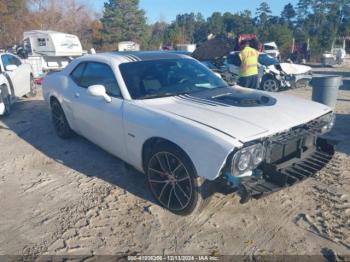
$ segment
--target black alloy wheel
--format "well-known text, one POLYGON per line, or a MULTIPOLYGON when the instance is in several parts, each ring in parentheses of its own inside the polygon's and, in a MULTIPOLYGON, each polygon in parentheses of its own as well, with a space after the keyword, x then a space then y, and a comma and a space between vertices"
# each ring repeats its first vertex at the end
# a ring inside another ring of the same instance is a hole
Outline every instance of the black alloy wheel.
POLYGON ((156 200, 164 207, 174 213, 180 215, 186 215, 191 213, 201 202, 196 175, 193 165, 186 155, 175 147, 168 144, 160 144, 151 154, 147 166, 147 177, 149 186, 152 193, 156 200))
POLYGON ((5 109, 4 112, 4 116, 10 115, 11 113, 11 100, 10 95, 2 95, 2 101, 4 104, 5 109))
POLYGON ((51 107, 52 121, 56 131, 57 135, 62 138, 70 138, 73 134, 73 132, 69 125, 62 108, 58 101, 55 98, 51 103, 51 107))

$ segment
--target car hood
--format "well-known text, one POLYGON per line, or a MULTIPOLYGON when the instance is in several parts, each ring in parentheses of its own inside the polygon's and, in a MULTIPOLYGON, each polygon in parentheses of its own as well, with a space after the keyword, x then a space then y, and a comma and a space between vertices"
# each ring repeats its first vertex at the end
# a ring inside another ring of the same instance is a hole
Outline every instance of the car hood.
POLYGON ((287 96, 282 94, 273 94, 234 86, 229 88, 220 88, 215 90, 207 91, 190 95, 183 95, 172 97, 152 99, 142 101, 143 105, 154 110, 159 110, 182 117, 216 130, 239 140, 244 143, 258 138, 268 136, 285 131, 293 127, 306 123, 331 111, 329 107, 321 104, 291 96, 287 96))
POLYGON ((312 68, 308 66, 296 64, 286 63, 281 63, 279 64, 284 72, 289 75, 293 75, 306 74, 312 71, 312 68))

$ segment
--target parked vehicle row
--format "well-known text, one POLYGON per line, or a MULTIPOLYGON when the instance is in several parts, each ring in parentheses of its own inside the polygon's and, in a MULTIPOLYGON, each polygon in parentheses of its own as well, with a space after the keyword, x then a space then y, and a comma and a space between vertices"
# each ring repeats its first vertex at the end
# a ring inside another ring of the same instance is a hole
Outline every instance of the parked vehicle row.
POLYGON ((34 30, 23 33, 23 42, 6 51, 0 52, 1 59, 0 64, 0 116, 10 114, 11 110, 11 105, 23 96, 32 96, 36 94, 36 84, 40 85, 44 76, 51 73, 62 69, 69 64, 71 60, 84 54, 79 38, 74 35, 53 31, 34 30))
POLYGON ((236 86, 232 87, 198 61, 185 55, 163 52, 134 52, 130 53, 108 53, 85 56, 74 60, 61 72, 51 74, 43 80, 43 95, 51 111, 52 121, 58 136, 68 138, 77 134, 85 137, 94 143, 146 174, 150 191, 160 205, 177 214, 185 215, 199 210, 216 189, 218 184, 231 192, 236 191, 241 197, 241 202, 246 202, 252 197, 257 198, 294 184, 313 175, 327 164, 334 152, 333 146, 320 136, 330 131, 333 127, 335 118, 331 108, 321 104, 294 97, 243 88, 236 86))

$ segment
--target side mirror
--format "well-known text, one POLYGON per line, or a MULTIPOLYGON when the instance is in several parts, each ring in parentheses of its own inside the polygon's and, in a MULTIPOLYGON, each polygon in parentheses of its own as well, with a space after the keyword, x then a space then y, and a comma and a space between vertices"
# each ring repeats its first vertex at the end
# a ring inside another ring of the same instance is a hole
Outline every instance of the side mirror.
POLYGON ((15 65, 8 65, 5 67, 6 71, 13 71, 17 69, 18 67, 15 65))
POLYGON ((111 97, 107 95, 105 87, 102 85, 91 85, 93 86, 89 86, 87 91, 89 95, 97 97, 102 97, 108 103, 110 103, 112 101, 111 97))

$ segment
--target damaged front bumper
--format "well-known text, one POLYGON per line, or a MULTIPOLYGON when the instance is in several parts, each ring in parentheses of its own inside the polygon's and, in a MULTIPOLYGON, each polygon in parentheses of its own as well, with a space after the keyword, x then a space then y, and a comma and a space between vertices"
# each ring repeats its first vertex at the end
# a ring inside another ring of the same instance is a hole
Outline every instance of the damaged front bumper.
POLYGON ((300 74, 298 75, 286 76, 285 79, 289 84, 288 85, 293 88, 298 88, 307 87, 312 79, 312 75, 310 74, 300 74))
POLYGON ((292 186, 314 175, 319 171, 326 166, 333 156, 335 151, 334 146, 331 142, 325 139, 313 137, 310 139, 314 139, 314 145, 307 148, 304 146, 306 145, 299 141, 295 141, 295 145, 290 143, 281 144, 279 149, 271 149, 270 158, 265 162, 256 170, 253 173, 253 175, 244 177, 237 177, 227 174, 224 177, 226 184, 239 194, 241 198, 241 203, 245 203, 252 198, 257 199, 287 187, 292 186), (291 149, 291 147, 297 145, 296 150, 292 149, 292 153, 287 153, 290 155, 281 155, 280 160, 272 159, 274 153, 282 154, 278 151, 280 150, 284 153, 291 149))

